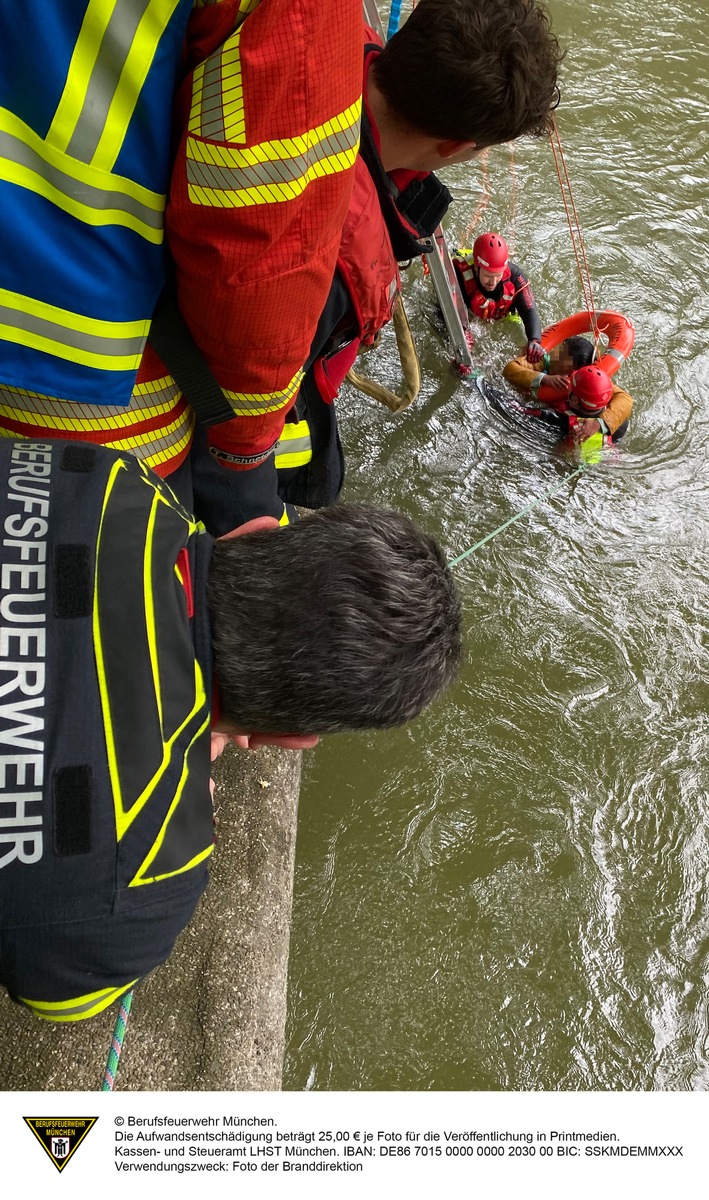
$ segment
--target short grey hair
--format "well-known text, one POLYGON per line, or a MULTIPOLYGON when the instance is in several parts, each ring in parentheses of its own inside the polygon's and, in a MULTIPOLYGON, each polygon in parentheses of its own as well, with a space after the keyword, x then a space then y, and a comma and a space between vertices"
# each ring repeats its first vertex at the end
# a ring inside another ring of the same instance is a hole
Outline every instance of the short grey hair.
POLYGON ((439 545, 404 515, 370 506, 337 504, 288 527, 216 542, 209 573, 208 600, 212 620, 216 678, 221 692, 221 717, 248 731, 319 734, 350 729, 391 727, 413 719, 455 678, 462 659, 461 610, 453 579, 439 545))

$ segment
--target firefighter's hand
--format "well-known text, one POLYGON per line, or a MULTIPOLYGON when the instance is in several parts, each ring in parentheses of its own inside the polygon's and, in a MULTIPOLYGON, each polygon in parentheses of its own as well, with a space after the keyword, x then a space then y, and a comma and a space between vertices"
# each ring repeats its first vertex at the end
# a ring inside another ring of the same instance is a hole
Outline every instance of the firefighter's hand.
POLYGON ((544 374, 544 386, 559 394, 560 398, 566 396, 570 383, 568 375, 558 375, 544 374))
POLYGON ((527 360, 533 365, 534 365, 541 361, 544 355, 544 351, 541 344, 538 340, 534 339, 528 343, 526 353, 527 360))
POLYGON ((595 434, 601 431, 601 427, 597 419, 585 418, 578 419, 573 431, 574 438, 579 443, 584 441, 595 434))

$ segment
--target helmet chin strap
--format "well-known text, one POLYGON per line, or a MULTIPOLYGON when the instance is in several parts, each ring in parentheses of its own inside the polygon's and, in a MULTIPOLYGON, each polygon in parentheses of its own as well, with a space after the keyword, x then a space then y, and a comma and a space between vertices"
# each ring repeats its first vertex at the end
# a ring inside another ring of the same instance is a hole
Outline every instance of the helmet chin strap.
POLYGON ((579 416, 586 418, 592 418, 596 417, 602 412, 606 405, 599 407, 590 408, 585 406, 583 401, 578 398, 572 391, 568 395, 567 402, 574 412, 579 416))

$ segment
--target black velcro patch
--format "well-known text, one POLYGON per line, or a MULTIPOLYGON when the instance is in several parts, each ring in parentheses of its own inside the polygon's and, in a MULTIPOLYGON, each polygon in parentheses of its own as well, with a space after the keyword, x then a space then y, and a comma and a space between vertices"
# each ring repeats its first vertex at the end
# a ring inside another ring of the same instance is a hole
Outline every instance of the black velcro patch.
POLYGON ((96 458, 96 448, 92 446, 70 445, 64 448, 61 459, 60 468, 65 471, 86 473, 94 470, 96 458))
POLYGON ((418 232, 420 236, 431 236, 443 218, 452 200, 451 192, 432 175, 425 180, 413 180, 398 197, 397 206, 399 210, 418 232))
POLYGON ((85 617, 91 615, 92 609, 93 588, 91 566, 91 553, 87 544, 63 544, 53 547, 54 585, 54 612, 57 617, 64 618, 85 617))
POLYGON ((89 853, 91 846, 92 772, 90 765, 80 765, 56 769, 53 776, 54 832, 54 847, 56 855, 63 857, 89 853))

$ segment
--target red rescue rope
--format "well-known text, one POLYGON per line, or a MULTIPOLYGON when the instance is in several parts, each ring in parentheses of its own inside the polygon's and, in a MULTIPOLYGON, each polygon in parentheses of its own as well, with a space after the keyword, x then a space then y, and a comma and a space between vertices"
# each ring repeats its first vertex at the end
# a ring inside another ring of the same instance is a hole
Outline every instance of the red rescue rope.
POLYGON ((595 344, 594 351, 597 355, 600 340, 600 333, 597 321, 595 300, 593 292, 587 255, 579 218, 574 199, 573 192, 555 115, 553 114, 549 137, 570 233, 573 250, 577 265, 584 305, 591 318, 591 326, 595 344))
POLYGON ((488 164, 489 151, 486 147, 482 152, 479 159, 482 173, 482 192, 480 196, 476 207, 465 231, 462 240, 464 245, 468 244, 471 234, 477 225, 483 214, 490 204, 491 196, 489 177, 488 164))

